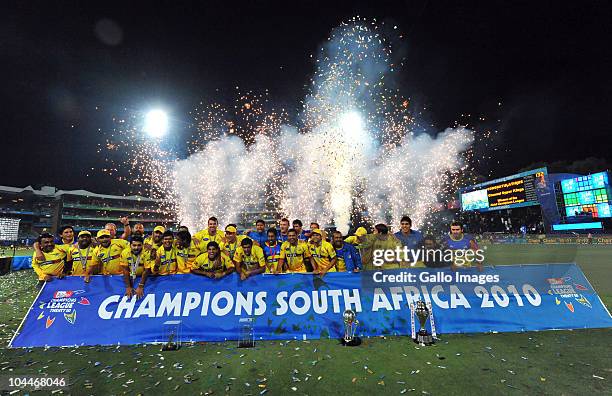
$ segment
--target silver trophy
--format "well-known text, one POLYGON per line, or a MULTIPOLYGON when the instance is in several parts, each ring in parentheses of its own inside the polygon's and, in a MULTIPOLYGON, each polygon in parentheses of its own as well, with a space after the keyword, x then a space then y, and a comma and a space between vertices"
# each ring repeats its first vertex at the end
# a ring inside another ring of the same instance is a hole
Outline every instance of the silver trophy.
POLYGON ((182 322, 177 320, 173 320, 171 321, 166 321, 163 323, 164 327, 164 337, 165 341, 162 347, 161 351, 175 351, 181 348, 181 326, 182 322))
POLYGON ((342 341, 342 344, 346 346, 358 346, 361 342, 360 338, 355 336, 357 326, 359 322, 356 318, 355 312, 349 309, 348 309, 343 312, 344 333, 342 341))
POLYGON ((433 319, 431 311, 427 304, 421 300, 416 302, 416 306, 414 309, 414 313, 419 321, 420 329, 413 338, 416 343, 423 345, 430 345, 434 343, 434 337, 427 331, 426 326, 427 319, 431 317, 433 325, 433 319))
POLYGON ((253 318, 240 318, 239 321, 240 329, 240 333, 238 343, 238 348, 250 348, 255 346, 254 334, 253 323, 253 318))

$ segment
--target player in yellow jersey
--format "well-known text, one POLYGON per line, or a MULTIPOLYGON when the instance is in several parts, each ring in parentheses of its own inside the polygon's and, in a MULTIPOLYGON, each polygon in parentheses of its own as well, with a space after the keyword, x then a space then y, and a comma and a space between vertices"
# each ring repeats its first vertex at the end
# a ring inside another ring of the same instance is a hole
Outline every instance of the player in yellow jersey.
POLYGON ((109 231, 105 229, 98 231, 97 238, 99 244, 94 251, 94 256, 95 266, 87 269, 87 273, 85 275, 85 282, 89 282, 91 274, 98 273, 105 275, 118 275, 123 273, 122 269, 119 263, 122 251, 124 250, 124 245, 122 242, 118 243, 116 239, 111 239, 111 235, 109 231))
POLYGON ((91 269, 96 266, 94 251, 96 247, 93 245, 91 232, 84 230, 79 232, 77 245, 72 246, 70 250, 70 255, 72 259, 72 263, 70 271, 70 275, 77 276, 85 276, 89 267, 91 269))
POLYGON ((231 259, 227 256, 221 253, 218 243, 214 242, 207 243, 207 251, 196 258, 191 272, 198 275, 202 275, 214 279, 219 279, 234 272, 234 265, 231 259))
POLYGON ((156 226, 151 236, 145 238, 143 248, 145 256, 143 258, 148 265, 148 267, 153 267, 155 261, 157 250, 162 247, 163 241, 163 235, 166 230, 163 226, 156 226))
POLYGON ((306 265, 310 263, 310 252, 306 243, 298 240, 298 235, 295 229, 290 229, 287 233, 288 240, 281 245, 281 248, 279 260, 279 268, 288 273, 306 273, 307 269, 306 265))
POLYGON ((237 271, 240 275, 242 281, 251 276, 263 273, 266 269, 266 265, 263 250, 258 246, 253 244, 253 240, 247 237, 241 241, 241 245, 236 252, 233 261, 237 271))
MULTIPOLYGON (((60 238, 58 240, 54 240, 55 247, 59 250, 63 252, 67 255, 72 247, 76 242, 74 236, 74 228, 70 225, 65 225, 60 228, 58 233, 60 238)), ((44 261, 45 259, 40 246, 38 242, 35 242, 33 245, 34 250, 39 261, 44 261)))
POLYGON ((143 239, 139 234, 131 237, 130 247, 122 252, 120 264, 122 268, 124 281, 126 287, 126 291, 125 295, 128 297, 135 295, 138 300, 144 296, 144 287, 148 275, 150 271, 146 265, 143 255, 143 239), (138 276, 142 277, 137 288, 134 290, 134 282, 138 276))
POLYGON ((210 217, 208 220, 208 228, 200 231, 195 234, 193 237, 199 241, 195 243, 202 243, 202 247, 205 251, 208 243, 213 241, 220 245, 223 242, 224 234, 222 231, 218 230, 218 221, 216 217, 210 217))
POLYGON ((313 273, 323 276, 328 272, 335 272, 335 269, 337 261, 336 252, 333 246, 328 242, 322 239, 322 232, 318 228, 311 231, 310 241, 308 245, 313 264, 313 273))
POLYGON ((321 229, 319 223, 315 222, 311 222, 310 225, 311 232, 316 229, 320 230, 322 238, 322 240, 328 240, 328 238, 327 234, 325 230, 321 229))
POLYGON ((237 229, 235 224, 228 224, 225 229, 225 237, 223 241, 219 244, 221 251, 232 259, 233 259, 236 251, 240 246, 240 242, 247 236, 241 235, 237 235, 237 229))
POLYGON ((344 239, 344 242, 348 243, 354 246, 358 249, 359 249, 361 244, 365 241, 367 233, 367 230, 363 227, 358 227, 354 235, 348 237, 344 239))
POLYGON ((39 260, 36 253, 33 254, 32 265, 34 270, 38 276, 39 281, 37 287, 41 288, 45 281, 46 283, 52 281, 54 277, 60 279, 64 277, 64 269, 67 257, 69 259, 68 255, 64 252, 56 248, 54 241, 54 237, 48 233, 43 233, 38 238, 38 242, 43 256, 43 260, 39 260))
POLYGON ((189 232, 185 230, 182 230, 177 233, 175 240, 175 244, 177 264, 177 272, 182 274, 189 273, 195 260, 202 252, 199 246, 195 244, 189 232))
POLYGON ((152 273, 156 275, 168 275, 177 273, 177 250, 174 246, 174 236, 172 232, 168 230, 163 233, 163 242, 162 247, 159 248, 156 253, 155 263, 152 268, 152 273))

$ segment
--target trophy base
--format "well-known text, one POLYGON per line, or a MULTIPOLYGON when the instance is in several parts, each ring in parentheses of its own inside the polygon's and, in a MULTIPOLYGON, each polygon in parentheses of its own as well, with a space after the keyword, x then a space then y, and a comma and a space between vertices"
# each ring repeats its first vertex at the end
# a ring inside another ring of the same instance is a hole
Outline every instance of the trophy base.
POLYGON ((435 341, 432 335, 427 333, 421 333, 419 332, 413 340, 415 343, 423 345, 431 345, 435 343, 435 341))
POLYGON ((164 344, 161 349, 161 351, 175 351, 179 349, 178 345, 174 343, 170 343, 168 344, 164 344))
POLYGON ((361 345, 362 341, 360 337, 354 337, 352 340, 348 341, 342 338, 341 340, 341 344, 345 346, 349 346, 354 347, 352 346, 357 346, 361 345))
POLYGON ((238 344, 238 348, 250 348, 255 347, 255 342, 253 341, 240 341, 238 344))

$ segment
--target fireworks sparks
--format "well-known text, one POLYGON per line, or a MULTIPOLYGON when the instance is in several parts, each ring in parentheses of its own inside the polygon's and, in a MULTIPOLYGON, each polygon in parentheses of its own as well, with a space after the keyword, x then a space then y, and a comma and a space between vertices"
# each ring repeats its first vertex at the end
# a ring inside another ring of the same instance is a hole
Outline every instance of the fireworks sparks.
POLYGON ((287 217, 318 221, 323 225, 334 225, 345 232, 355 217, 375 222, 381 221, 397 225, 402 214, 410 214, 418 227, 426 221, 426 215, 438 206, 440 196, 465 178, 473 151, 474 132, 458 125, 432 137, 418 121, 421 110, 415 109, 411 100, 394 87, 394 74, 404 60, 395 58, 390 41, 375 22, 355 17, 335 29, 316 57, 316 68, 299 117, 299 128, 289 125, 287 111, 274 107, 268 93, 241 92, 237 87, 233 104, 201 103, 191 112, 196 130, 186 142, 188 157, 179 161, 176 153, 151 140, 143 139, 137 128, 128 127, 136 121, 117 120, 114 137, 105 144, 108 151, 127 150, 130 154, 131 177, 151 196, 164 199, 180 221, 193 229, 204 227, 209 216, 217 216, 222 224, 242 221, 241 215, 253 211, 279 211, 287 217))

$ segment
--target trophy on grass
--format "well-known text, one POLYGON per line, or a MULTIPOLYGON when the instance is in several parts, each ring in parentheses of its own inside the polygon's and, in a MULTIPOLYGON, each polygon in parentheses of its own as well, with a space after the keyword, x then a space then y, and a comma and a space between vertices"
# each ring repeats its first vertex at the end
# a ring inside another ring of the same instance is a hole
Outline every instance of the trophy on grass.
POLYGON ((342 340, 342 344, 346 346, 356 346, 361 344, 361 339, 355 336, 357 326, 359 322, 356 318, 355 312, 349 309, 348 309, 343 312, 344 334, 342 340))
POLYGON ((163 323, 164 329, 163 333, 165 341, 162 347, 161 351, 174 351, 178 350, 181 346, 181 321, 175 320, 171 321, 166 321, 163 323))
POLYGON ((433 313, 431 303, 426 303, 421 300, 417 300, 416 305, 413 303, 410 304, 411 316, 411 332, 414 342, 423 345, 431 345, 435 342, 436 334, 433 313), (415 333, 415 314, 418 319, 420 326, 420 330, 415 333), (432 330, 432 334, 429 333, 426 328, 426 322, 429 317, 432 330))
POLYGON ((254 334, 253 325, 253 318, 239 318, 240 330, 240 334, 238 342, 238 348, 250 348, 255 346, 254 334))

